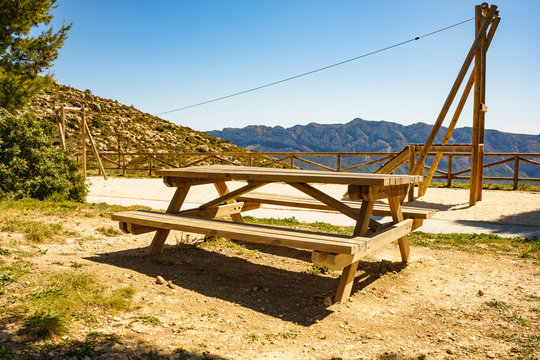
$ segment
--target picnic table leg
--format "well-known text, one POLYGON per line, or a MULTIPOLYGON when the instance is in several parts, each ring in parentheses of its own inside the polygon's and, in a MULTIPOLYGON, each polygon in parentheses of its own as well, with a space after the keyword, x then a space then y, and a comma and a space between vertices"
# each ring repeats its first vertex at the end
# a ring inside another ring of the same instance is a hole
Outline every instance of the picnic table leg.
MULTIPOLYGON (((230 192, 225 182, 221 181, 219 181, 214 183, 214 185, 220 196, 222 196, 230 192)), ((240 213, 236 213, 230 215, 233 221, 235 222, 244 223, 244 219, 240 213)), ((236 201, 234 200, 230 200, 226 202, 229 203, 233 203, 236 201)))
MULTIPOLYGON (((401 207, 400 197, 399 196, 395 197, 388 197, 392 218, 394 223, 398 223, 404 220, 401 207)), ((402 259, 402 262, 407 263, 409 259, 410 248, 407 235, 398 240, 401 255, 402 259)))
MULTIPOLYGON (((166 212, 169 213, 178 213, 186 197, 190 187, 189 185, 184 185, 177 188, 173 197, 170 203, 166 212)), ((158 229, 155 234, 152 242, 148 248, 146 254, 150 255, 162 252, 164 244, 171 230, 165 229, 158 229)))
MULTIPOLYGON (((343 269, 336 294, 335 298, 335 302, 343 303, 349 299, 353 286, 356 273, 359 264, 359 260, 343 269)), ((359 216, 354 232, 354 236, 366 236, 369 227, 371 216, 374 205, 374 200, 364 200, 361 205, 359 216)))

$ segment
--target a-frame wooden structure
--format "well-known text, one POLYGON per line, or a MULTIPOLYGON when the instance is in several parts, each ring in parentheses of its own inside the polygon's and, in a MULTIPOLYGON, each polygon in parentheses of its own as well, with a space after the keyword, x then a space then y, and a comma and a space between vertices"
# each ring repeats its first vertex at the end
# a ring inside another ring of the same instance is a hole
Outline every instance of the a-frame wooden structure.
POLYGON ((85 179, 87 178, 86 143, 86 136, 87 136, 94 153, 98 166, 100 175, 103 175, 104 179, 107 180, 107 176, 103 167, 100 156, 95 143, 88 126, 86 119, 86 113, 88 109, 84 107, 68 107, 62 106, 54 108, 59 131, 59 135, 63 149, 66 150, 65 120, 65 116, 67 112, 72 112, 80 114, 81 122, 80 126, 81 140, 82 168, 83 175, 85 179))
POLYGON ((407 147, 378 169, 374 173, 391 173, 403 164, 408 161, 410 166, 409 174, 424 175, 424 163, 428 154, 433 151, 437 152, 428 173, 419 187, 419 196, 424 195, 435 173, 444 152, 459 152, 470 149, 471 153, 471 173, 469 206, 472 206, 482 199, 483 168, 484 130, 484 120, 487 109, 485 102, 486 72, 486 54, 500 20, 496 5, 490 5, 485 2, 480 5, 475 6, 475 39, 453 85, 427 140, 423 146, 411 146, 407 147), (474 86, 473 113, 473 128, 471 145, 447 145, 465 104, 474 86), (438 134, 452 104, 474 59, 474 66, 441 144, 433 145, 434 141, 438 134))

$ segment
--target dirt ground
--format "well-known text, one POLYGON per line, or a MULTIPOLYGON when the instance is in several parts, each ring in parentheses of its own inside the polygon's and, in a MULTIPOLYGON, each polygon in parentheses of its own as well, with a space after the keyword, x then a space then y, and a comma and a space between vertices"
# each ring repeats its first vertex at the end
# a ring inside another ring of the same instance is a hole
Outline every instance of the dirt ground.
MULTIPOLYGON (((62 271, 68 263, 82 264, 78 270, 97 274, 104 285, 114 288, 129 286, 136 288, 135 302, 139 307, 127 313, 102 318, 96 327, 75 322, 68 338, 81 339, 90 331, 121 335, 123 342, 105 350, 102 359, 136 359, 143 349, 153 349, 172 359, 179 358, 174 349, 186 349, 185 358, 210 359, 473 359, 537 358, 524 356, 527 345, 523 338, 531 340, 538 347, 540 295, 540 267, 527 260, 450 250, 436 250, 425 247, 411 247, 411 263, 404 267, 400 264, 399 249, 391 244, 360 264, 351 300, 345 304, 324 305, 324 298, 335 294, 338 272, 328 274, 312 273, 309 253, 295 250, 247 244, 249 251, 223 245, 192 246, 184 244, 182 233, 171 233, 163 254, 146 256, 144 252, 153 235, 121 235, 106 237, 95 232, 98 227, 117 227, 116 223, 104 218, 78 218, 69 220, 72 230, 94 239, 82 241, 71 240, 64 244, 41 244, 18 248, 32 252, 41 251, 41 255, 28 258, 41 272, 62 271), (130 318, 141 314, 156 316, 160 324, 130 323, 130 318), (158 275, 171 282, 170 286, 155 283, 158 275), (492 306, 503 301, 509 308, 492 306)), ((0 341, 17 340, 16 325, 10 325, 0 331, 0 341)), ((0 241, 7 242, 20 235, 0 231, 0 241)))

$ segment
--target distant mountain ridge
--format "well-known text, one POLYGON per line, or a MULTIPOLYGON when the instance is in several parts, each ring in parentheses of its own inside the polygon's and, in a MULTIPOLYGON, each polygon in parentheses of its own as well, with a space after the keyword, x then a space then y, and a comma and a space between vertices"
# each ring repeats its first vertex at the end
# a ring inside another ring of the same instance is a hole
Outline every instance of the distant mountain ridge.
MULTIPOLYGON (((311 123, 307 125, 298 125, 288 128, 279 126, 271 127, 260 125, 253 125, 242 128, 226 128, 222 130, 207 131, 208 134, 227 140, 236 145, 253 150, 273 152, 395 152, 400 151, 408 144, 421 144, 425 142, 432 128, 432 124, 416 123, 408 126, 386 121, 371 121, 357 118, 345 124, 323 124, 311 123)), ((534 135, 507 133, 495 130, 487 129, 485 133, 485 152, 507 152, 540 153, 540 135, 534 135)), ((469 126, 455 129, 449 143, 454 144, 471 143, 472 130, 469 126)), ((540 177, 540 167, 524 164, 519 171, 525 176, 540 177)), ((511 176, 511 167, 495 167, 487 174, 495 176, 511 176)), ((434 143, 441 143, 446 128, 443 127, 434 143)), ((459 168, 467 166, 468 160, 464 158, 456 164, 459 168)))

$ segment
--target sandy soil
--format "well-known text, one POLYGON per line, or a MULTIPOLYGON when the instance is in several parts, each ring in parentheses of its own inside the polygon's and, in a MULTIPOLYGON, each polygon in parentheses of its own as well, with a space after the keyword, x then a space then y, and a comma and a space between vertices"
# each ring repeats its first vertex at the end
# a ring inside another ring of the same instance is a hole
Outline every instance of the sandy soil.
MULTIPOLYGON (((152 235, 103 237, 94 230, 100 226, 115 226, 109 219, 77 218, 72 229, 86 235, 91 234, 97 239, 63 244, 41 244, 42 255, 29 259, 37 269, 48 272, 63 271, 64 267, 58 264, 81 263, 81 269, 98 275, 104 285, 114 288, 133 286, 136 290, 135 303, 140 307, 128 313, 101 318, 97 326, 75 322, 69 339, 82 339, 90 331, 121 335, 123 343, 103 351, 100 359, 140 359, 143 350, 153 349, 174 360, 173 350, 182 347, 193 359, 395 359, 460 359, 517 358, 523 349, 507 337, 540 334, 539 316, 540 298, 539 267, 525 260, 417 247, 412 247, 410 264, 404 268, 399 262, 399 251, 393 244, 361 262, 350 303, 325 306, 322 299, 335 293, 338 273, 313 274, 310 269, 308 253, 289 249, 260 246, 247 246, 257 252, 247 255, 225 246, 194 246, 175 245, 181 234, 173 233, 163 254, 148 257, 143 253, 152 235), (154 325, 137 323, 129 325, 131 317, 142 314, 156 316, 162 324, 154 325), (503 301, 510 306, 503 310, 487 305, 491 301, 503 301), (172 283, 172 287, 155 284, 158 274, 172 283), (378 273, 383 258, 392 272, 378 273)), ((4 322, 0 329, 0 340, 18 340, 17 325, 4 322)), ((0 232, 0 241, 6 241, 8 234, 0 232)), ((36 247, 19 247, 35 253, 36 247)))
MULTIPOLYGON (((120 335, 123 342, 101 351, 96 359, 143 359, 143 352, 152 349, 171 359, 179 358, 172 352, 178 348, 186 349, 188 359, 343 359, 495 359, 520 358, 527 349, 517 340, 527 336, 534 346, 540 347, 540 268, 528 260, 493 255, 415 247, 411 247, 411 263, 401 266, 398 247, 394 243, 362 261, 358 270, 351 300, 345 304, 324 305, 324 299, 335 294, 339 273, 313 273, 308 252, 257 245, 246 245, 252 252, 241 251, 224 245, 200 246, 185 245, 181 233, 171 233, 163 254, 144 256, 145 247, 151 242, 152 234, 105 237, 96 230, 100 227, 118 227, 111 219, 79 217, 61 220, 73 230, 90 240, 71 240, 64 244, 19 245, 17 249, 41 254, 27 259, 41 272, 65 271, 66 267, 58 264, 81 263, 79 270, 96 274, 106 286, 113 288, 132 286, 136 289, 135 302, 138 307, 127 313, 101 318, 99 324, 73 323, 70 339, 82 339, 91 331, 120 335), (134 315, 153 315, 161 321, 158 325, 129 322, 134 315), (171 282, 171 286, 158 285, 155 280, 158 275, 171 282), (490 307, 489 302, 505 302, 509 308, 490 307)), ((538 224, 540 194, 497 191, 484 193, 484 201, 474 208, 467 208, 468 193, 462 190, 430 189, 426 197, 417 203, 437 207, 442 210, 437 216, 469 219, 476 217, 487 220, 538 224)), ((158 179, 112 179, 107 182, 92 178, 92 193, 117 197, 130 196, 168 201, 173 193, 158 179)), ((22 341, 17 332, 19 325, 4 318, 0 324, 0 341, 22 341)), ((214 189, 202 186, 188 196, 188 202, 201 202, 206 192, 214 189)), ((0 231, 0 244, 9 244, 20 235, 0 231)), ((344 192, 342 187, 333 187, 327 190, 338 198, 344 192)), ((281 188, 264 188, 260 191, 286 191, 281 188)), ((56 221, 44 215, 44 221, 56 221)), ((9 298, 0 296, 1 304, 9 298)))

